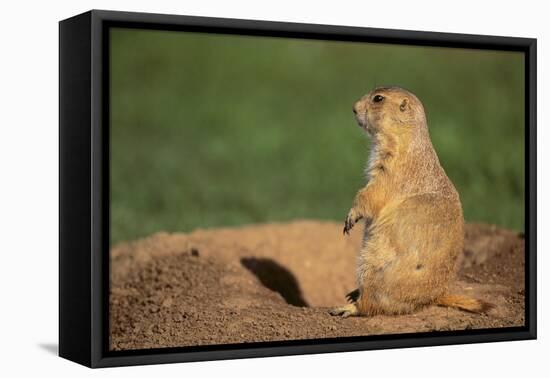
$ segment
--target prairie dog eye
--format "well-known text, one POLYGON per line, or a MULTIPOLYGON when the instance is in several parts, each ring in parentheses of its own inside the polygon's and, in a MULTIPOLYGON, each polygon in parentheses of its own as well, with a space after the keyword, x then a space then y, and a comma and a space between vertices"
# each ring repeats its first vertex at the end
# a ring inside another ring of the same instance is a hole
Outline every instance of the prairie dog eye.
POLYGON ((385 97, 381 95, 377 95, 373 97, 373 101, 376 103, 381 102, 384 98, 385 97))

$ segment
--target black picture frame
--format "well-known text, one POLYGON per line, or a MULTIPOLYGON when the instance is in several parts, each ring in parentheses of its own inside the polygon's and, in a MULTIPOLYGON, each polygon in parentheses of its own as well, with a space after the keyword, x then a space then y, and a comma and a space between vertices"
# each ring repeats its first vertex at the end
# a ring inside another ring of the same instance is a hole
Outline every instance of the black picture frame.
POLYGON ((90 367, 100 367, 319 353, 532 339, 536 337, 536 39, 320 25, 137 13, 93 10, 60 22, 59 27, 59 213, 59 356, 90 367), (525 208, 526 323, 524 327, 375 336, 293 341, 121 351, 108 351, 109 240, 109 73, 108 69, 109 27, 121 27, 261 36, 371 42, 393 44, 515 51, 525 53, 525 174, 526 201, 525 208))

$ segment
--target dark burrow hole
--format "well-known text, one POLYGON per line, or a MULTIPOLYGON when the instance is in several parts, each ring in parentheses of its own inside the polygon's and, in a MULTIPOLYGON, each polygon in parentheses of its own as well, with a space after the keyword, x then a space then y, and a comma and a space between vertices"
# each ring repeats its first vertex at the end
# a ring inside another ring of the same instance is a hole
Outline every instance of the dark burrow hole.
POLYGON ((241 259, 241 264, 258 278, 263 285, 269 289, 277 292, 283 297, 288 304, 301 307, 308 307, 307 303, 303 298, 299 284, 292 272, 272 259, 266 258, 245 257, 241 259))

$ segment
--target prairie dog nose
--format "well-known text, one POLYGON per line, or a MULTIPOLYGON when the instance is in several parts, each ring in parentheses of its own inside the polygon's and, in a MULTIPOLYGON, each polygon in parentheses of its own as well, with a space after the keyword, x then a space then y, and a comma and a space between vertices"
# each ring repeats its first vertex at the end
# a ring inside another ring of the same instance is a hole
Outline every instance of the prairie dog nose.
POLYGON ((355 104, 353 104, 353 112, 355 115, 360 114, 365 114, 367 111, 367 107, 364 101, 358 100, 360 101, 355 102, 355 104))
POLYGON ((352 108, 354 114, 357 115, 358 111, 359 113, 358 106, 359 105, 357 101, 353 106, 353 110, 352 108))

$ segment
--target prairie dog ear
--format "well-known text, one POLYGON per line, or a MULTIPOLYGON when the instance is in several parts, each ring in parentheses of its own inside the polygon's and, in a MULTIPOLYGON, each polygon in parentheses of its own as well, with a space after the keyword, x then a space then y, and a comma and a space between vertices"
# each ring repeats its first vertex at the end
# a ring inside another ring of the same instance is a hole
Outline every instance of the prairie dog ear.
POLYGON ((408 109, 409 109, 409 102, 407 98, 404 98, 401 103, 400 106, 400 110, 403 112, 408 109))

